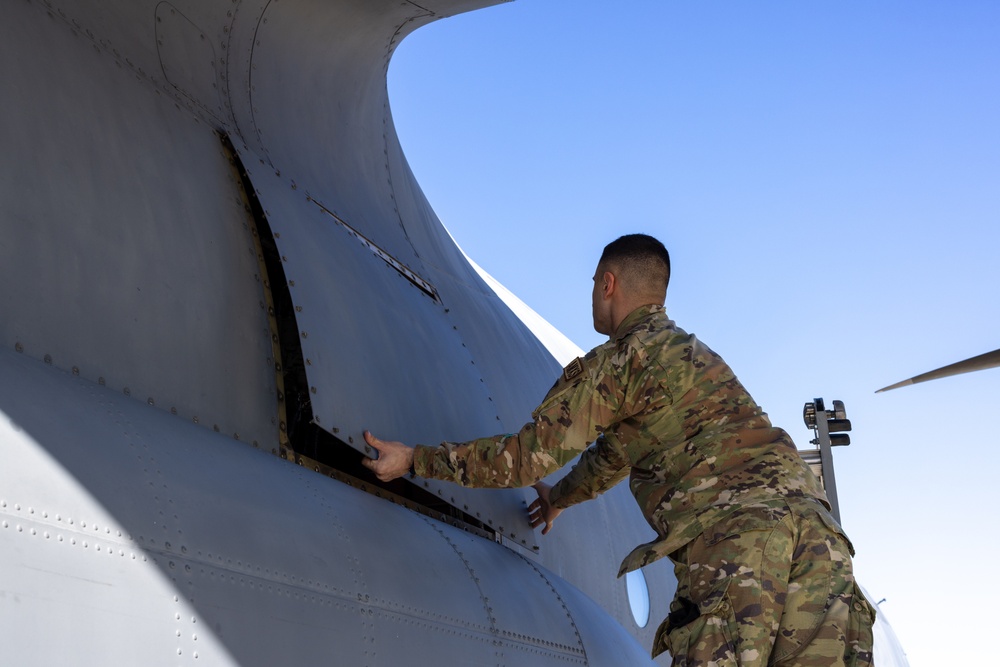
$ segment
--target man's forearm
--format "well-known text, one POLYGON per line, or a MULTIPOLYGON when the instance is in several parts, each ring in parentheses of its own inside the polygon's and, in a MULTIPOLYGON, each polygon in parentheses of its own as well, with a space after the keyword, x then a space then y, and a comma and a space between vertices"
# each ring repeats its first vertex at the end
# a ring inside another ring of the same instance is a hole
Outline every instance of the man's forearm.
POLYGON ((446 442, 434 447, 418 445, 414 450, 414 468, 417 475, 450 481, 469 487, 494 488, 522 487, 532 485, 563 464, 551 453, 544 450, 535 436, 535 425, 529 422, 517 434, 505 434, 459 443, 446 442))
POLYGON ((602 435, 591 447, 586 450, 577 463, 562 479, 553 486, 549 493, 549 501, 553 507, 563 509, 594 498, 622 481, 631 472, 630 463, 621 447, 610 442, 602 435))

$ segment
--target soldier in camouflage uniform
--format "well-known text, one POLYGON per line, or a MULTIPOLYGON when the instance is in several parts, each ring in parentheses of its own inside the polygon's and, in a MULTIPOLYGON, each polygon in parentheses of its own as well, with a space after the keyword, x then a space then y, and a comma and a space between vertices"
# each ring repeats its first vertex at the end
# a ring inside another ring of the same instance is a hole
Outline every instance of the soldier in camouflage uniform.
POLYGON ((830 512, 824 493, 783 429, 775 428, 719 356, 668 319, 663 307, 669 274, 669 255, 660 242, 645 235, 628 235, 608 244, 597 267, 593 296, 594 326, 611 340, 571 363, 520 432, 431 447, 382 441, 366 432, 366 440, 379 451, 379 459, 365 461, 381 480, 389 480, 409 472, 473 487, 516 487, 534 485, 539 497, 530 507, 532 527, 544 524, 543 535, 564 508, 591 499, 628 477, 632 493, 658 538, 633 550, 623 562, 618 576, 666 556, 673 561, 679 585, 669 614, 656 633, 652 655, 670 651, 674 667, 756 666, 813 667, 871 664, 873 611, 854 581, 851 559, 854 550, 830 512), (538 481, 564 465, 585 448, 579 462, 553 487, 538 481))

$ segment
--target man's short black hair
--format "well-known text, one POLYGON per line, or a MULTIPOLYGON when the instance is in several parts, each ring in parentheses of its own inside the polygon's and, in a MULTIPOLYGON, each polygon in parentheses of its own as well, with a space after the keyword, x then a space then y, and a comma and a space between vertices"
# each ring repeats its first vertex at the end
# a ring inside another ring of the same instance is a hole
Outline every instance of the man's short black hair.
POLYGON ((619 277, 630 290, 643 293, 650 292, 661 292, 665 295, 670 276, 670 262, 669 253, 661 242, 653 237, 643 234, 629 234, 621 237, 610 243, 605 247, 600 259, 599 266, 616 267, 620 273, 619 277))

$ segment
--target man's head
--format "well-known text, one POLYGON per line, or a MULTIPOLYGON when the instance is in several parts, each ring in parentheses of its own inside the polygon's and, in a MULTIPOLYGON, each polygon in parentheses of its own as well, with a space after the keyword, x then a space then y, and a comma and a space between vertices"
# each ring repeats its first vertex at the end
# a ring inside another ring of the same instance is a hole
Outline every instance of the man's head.
POLYGON ((606 246, 599 261, 594 278, 593 305, 594 328, 600 333, 611 335, 626 316, 640 306, 654 304, 660 305, 664 303, 670 275, 670 261, 668 252, 661 242, 650 236, 642 234, 631 234, 620 237, 606 246))

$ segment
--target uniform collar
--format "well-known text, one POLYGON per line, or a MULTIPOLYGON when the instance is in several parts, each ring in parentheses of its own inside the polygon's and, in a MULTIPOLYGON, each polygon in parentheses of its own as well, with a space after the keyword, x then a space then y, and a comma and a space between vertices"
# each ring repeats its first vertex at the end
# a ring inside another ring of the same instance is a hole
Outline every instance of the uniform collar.
POLYGON ((615 333, 614 338, 616 341, 622 339, 642 322, 654 316, 664 314, 665 310, 664 305, 652 304, 641 306, 630 313, 620 324, 615 333))

